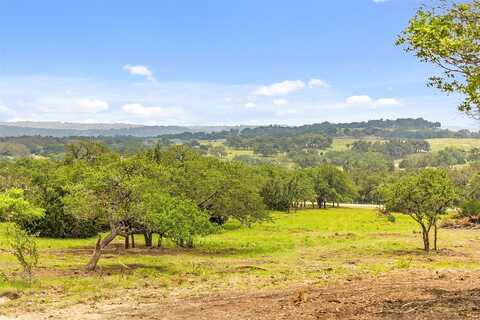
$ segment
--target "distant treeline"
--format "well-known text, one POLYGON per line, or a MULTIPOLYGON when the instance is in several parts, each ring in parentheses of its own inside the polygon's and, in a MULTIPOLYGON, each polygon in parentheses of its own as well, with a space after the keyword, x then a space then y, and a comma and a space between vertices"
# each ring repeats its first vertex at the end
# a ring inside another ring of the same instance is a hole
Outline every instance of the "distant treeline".
POLYGON ((151 143, 148 139, 128 136, 108 137, 60 137, 25 136, 17 137, 4 137, 0 138, 0 156, 15 157, 20 157, 33 155, 48 156, 56 155, 64 153, 67 145, 76 141, 95 141, 105 145, 111 150, 123 154, 130 154, 138 152, 151 143))
MULTIPOLYGON (((110 150, 123 154, 133 154, 157 142, 164 146, 176 143, 185 144, 202 149, 198 142, 203 141, 225 140, 225 146, 235 149, 253 150, 255 154, 267 157, 280 153, 290 153, 292 158, 301 158, 303 164, 315 162, 316 150, 323 150, 330 147, 334 138, 351 138, 360 140, 373 137, 388 141, 372 143, 359 141, 354 143, 351 147, 353 151, 382 153, 390 158, 399 159, 406 155, 430 151, 430 147, 424 139, 435 138, 480 138, 480 133, 467 130, 453 131, 440 128, 440 123, 420 119, 372 120, 364 122, 342 123, 337 124, 326 122, 295 127, 279 126, 275 125, 251 128, 239 127, 213 132, 208 130, 223 129, 227 127, 205 127, 203 132, 180 132, 180 130, 191 130, 185 127, 141 127, 106 129, 87 129, 83 130, 65 129, 24 128, 6 125, 0 125, 0 156, 10 157, 36 155, 49 156, 64 153, 64 146, 76 140, 94 140, 107 146, 110 150), (58 135, 73 133, 83 133, 78 136, 62 137, 58 135), (39 130, 45 134, 53 133, 50 137, 42 135, 39 130), (11 137, 1 137, 4 133, 11 137), (109 136, 115 132, 119 135, 109 136), (38 134, 31 136, 29 132, 38 134), (167 134, 156 134, 160 132, 167 134)), ((212 150, 211 154, 224 154, 224 150, 212 150)))
POLYGON ((211 140, 228 139, 234 137, 238 137, 246 139, 264 137, 272 137, 281 138, 307 134, 312 135, 323 135, 327 137, 342 137, 363 138, 371 136, 387 139, 421 139, 444 138, 480 138, 480 133, 467 130, 453 131, 446 129, 441 129, 441 124, 438 122, 432 122, 420 118, 416 119, 378 120, 371 120, 364 122, 340 123, 336 123, 325 122, 317 124, 306 125, 294 127, 274 125, 251 128, 246 128, 242 130, 234 129, 208 133, 204 132, 186 132, 178 134, 165 135, 163 136, 170 139, 189 140, 211 140))

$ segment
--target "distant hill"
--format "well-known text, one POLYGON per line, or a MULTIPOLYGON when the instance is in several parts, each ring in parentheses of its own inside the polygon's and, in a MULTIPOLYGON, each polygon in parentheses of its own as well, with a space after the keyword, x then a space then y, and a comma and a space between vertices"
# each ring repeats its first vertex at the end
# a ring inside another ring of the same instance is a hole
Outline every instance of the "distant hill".
POLYGON ((74 130, 101 130, 120 129, 133 128, 144 127, 144 125, 140 125, 121 123, 76 123, 68 122, 48 121, 44 122, 22 121, 16 122, 10 122, 0 123, 0 125, 4 126, 13 127, 28 128, 37 129, 51 129, 74 130))
POLYGON ((136 125, 120 123, 109 124, 95 123, 90 124, 80 123, 48 122, 10 122, 6 123, 0 123, 0 137, 37 136, 62 137, 97 137, 102 136, 109 137, 122 136, 145 137, 154 137, 162 135, 203 132, 209 133, 232 129, 236 129, 240 130, 246 128, 246 126, 194 126, 190 127, 182 126, 154 126, 136 125))

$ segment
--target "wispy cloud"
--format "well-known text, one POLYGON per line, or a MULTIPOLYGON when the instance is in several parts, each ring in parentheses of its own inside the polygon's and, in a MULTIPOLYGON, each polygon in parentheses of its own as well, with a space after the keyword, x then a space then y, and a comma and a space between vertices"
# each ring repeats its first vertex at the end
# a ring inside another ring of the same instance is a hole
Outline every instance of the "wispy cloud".
POLYGON ((83 98, 61 97, 57 97, 53 96, 51 97, 44 97, 39 100, 38 110, 42 112, 51 113, 96 113, 108 110, 109 106, 108 102, 100 99, 90 98, 83 98))
POLYGON ((311 79, 308 83, 309 87, 312 88, 328 88, 329 86, 329 85, 326 81, 319 79, 311 79))
POLYGON ((278 96, 287 95, 296 91, 302 90, 305 86, 305 82, 298 80, 287 80, 285 81, 276 83, 269 85, 265 85, 258 88, 252 92, 253 95, 264 96, 278 96))
POLYGON ((401 105, 401 103, 398 99, 394 98, 386 98, 372 99, 370 96, 366 95, 357 95, 355 96, 351 96, 346 99, 345 102, 348 105, 357 105, 373 107, 390 106, 397 106, 401 105))
POLYGON ((143 76, 152 81, 155 80, 153 72, 152 72, 148 66, 140 65, 132 65, 128 64, 123 66, 123 69, 129 73, 133 75, 143 76))
POLYGON ((434 96, 427 98, 420 96, 392 96, 369 90, 369 95, 347 95, 339 89, 334 90, 300 89, 290 96, 261 96, 251 94, 259 86, 249 83, 232 85, 219 83, 189 82, 168 82, 154 83, 147 81, 138 84, 122 81, 104 81, 92 78, 78 78, 35 76, 0 76, 0 121, 26 120, 37 121, 96 122, 110 123, 115 122, 164 125, 275 124, 285 124, 294 125, 326 121, 339 122, 360 121, 370 119, 406 117, 420 117, 460 126, 466 123, 471 127, 470 121, 457 112, 454 106, 458 104, 458 98, 454 97, 434 96))

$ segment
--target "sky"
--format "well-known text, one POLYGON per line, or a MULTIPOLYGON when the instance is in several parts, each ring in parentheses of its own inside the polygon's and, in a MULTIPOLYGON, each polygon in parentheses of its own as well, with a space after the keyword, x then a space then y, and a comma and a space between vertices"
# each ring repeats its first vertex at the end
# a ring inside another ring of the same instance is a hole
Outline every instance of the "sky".
POLYGON ((52 121, 110 123, 117 122, 156 125, 256 125, 275 124, 296 125, 323 122, 346 122, 385 118, 418 117, 441 122, 445 127, 478 129, 479 124, 455 110, 462 97, 448 96, 425 85, 427 78, 439 71, 434 67, 421 63, 394 45, 395 38, 425 0, 355 0, 333 1, 309 0, 74 0, 0 0, 0 121, 52 121))

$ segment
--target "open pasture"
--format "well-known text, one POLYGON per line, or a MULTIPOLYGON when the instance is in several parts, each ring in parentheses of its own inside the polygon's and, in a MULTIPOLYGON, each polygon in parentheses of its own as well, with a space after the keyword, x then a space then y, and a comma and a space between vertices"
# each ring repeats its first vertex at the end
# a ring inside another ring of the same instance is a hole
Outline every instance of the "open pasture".
MULTIPOLYGON (((4 249, 0 250, 0 268, 3 278, 0 282, 0 291, 19 291, 20 298, 1 306, 1 310, 9 314, 14 314, 76 304, 86 304, 122 296, 132 291, 148 288, 167 297, 220 292, 259 290, 270 290, 308 284, 323 286, 347 279, 374 279, 386 274, 404 272, 413 274, 435 270, 454 270, 467 272, 480 267, 480 232, 473 230, 440 230, 439 253, 424 254, 421 249, 421 237, 414 222, 407 216, 397 215, 395 222, 391 222, 372 209, 356 209, 340 208, 323 210, 305 210, 294 213, 274 213, 272 221, 247 228, 231 222, 218 233, 198 240, 194 249, 179 249, 169 245, 162 249, 146 249, 141 238, 137 235, 137 248, 124 250, 120 239, 106 250, 95 273, 86 273, 83 269, 92 251, 96 239, 38 239, 41 251, 40 266, 36 273, 37 281, 30 287, 20 279, 20 269, 12 255, 4 249), (16 307, 20 304, 26 307, 20 310, 16 307)), ((1 225, 0 248, 6 247, 5 230, 7 225, 1 225)))
POLYGON ((476 139, 444 138, 437 139, 426 139, 430 144, 432 151, 439 151, 449 147, 452 148, 456 148, 468 151, 474 148, 480 148, 480 139, 476 139))

